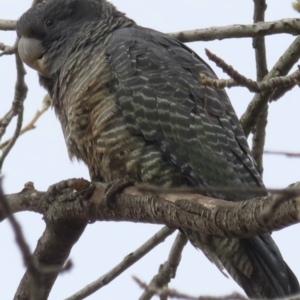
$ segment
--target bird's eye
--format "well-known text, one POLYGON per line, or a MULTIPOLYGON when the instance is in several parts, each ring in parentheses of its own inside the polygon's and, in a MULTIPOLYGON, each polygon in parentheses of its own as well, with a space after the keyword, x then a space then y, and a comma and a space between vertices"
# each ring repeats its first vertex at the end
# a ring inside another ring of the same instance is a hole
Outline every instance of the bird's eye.
POLYGON ((49 28, 53 26, 54 26, 55 22, 55 20, 50 18, 48 19, 46 19, 45 22, 45 26, 49 28))

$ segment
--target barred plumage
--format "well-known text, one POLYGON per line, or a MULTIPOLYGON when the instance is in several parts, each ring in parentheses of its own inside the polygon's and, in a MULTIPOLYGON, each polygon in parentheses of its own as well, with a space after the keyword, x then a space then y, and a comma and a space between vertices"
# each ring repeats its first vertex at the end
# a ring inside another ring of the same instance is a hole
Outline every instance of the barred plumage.
MULTIPOLYGON (((163 186, 198 185, 217 187, 223 186, 260 187, 264 195, 264 186, 251 157, 245 136, 225 91, 202 86, 199 73, 216 78, 210 67, 189 48, 163 33, 140 27, 104 0, 50 0, 42 3, 31 9, 19 19, 17 31, 20 39, 19 51, 21 58, 39 72, 41 83, 50 93, 56 113, 61 123, 70 156, 83 160, 88 166, 92 180, 103 180, 108 182, 128 175, 137 182, 148 182, 163 186), (30 38, 41 43, 40 50, 28 56, 22 49, 30 47, 30 38), (53 26, 45 29, 45 22, 49 17, 53 26)), ((250 297, 282 297, 299 291, 299 283, 283 260, 274 242, 268 234, 245 240, 212 238, 189 230, 185 232, 193 244, 201 249, 221 270, 224 266, 250 297)), ((211 195, 228 200, 251 199, 254 195, 210 193, 211 195)))

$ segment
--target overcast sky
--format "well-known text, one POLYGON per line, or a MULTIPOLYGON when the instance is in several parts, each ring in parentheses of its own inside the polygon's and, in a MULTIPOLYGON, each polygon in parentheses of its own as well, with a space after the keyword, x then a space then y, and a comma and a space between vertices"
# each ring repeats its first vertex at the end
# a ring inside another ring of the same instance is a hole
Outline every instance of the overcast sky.
MULTIPOLYGON (((19 192, 27 181, 33 181, 37 190, 45 190, 50 185, 63 179, 75 177, 89 178, 87 168, 81 163, 69 161, 59 122, 51 109, 37 123, 37 128, 20 137, 4 164, 3 173, 5 177, 4 186, 6 193, 19 192)), ((132 224, 128 223, 99 222, 89 226, 72 251, 70 257, 75 265, 71 272, 59 276, 49 299, 63 299, 102 275, 121 261, 123 257, 137 248, 158 230, 161 226, 132 224)), ((133 0, 114 0, 113 3, 139 24, 164 32, 173 32, 186 29, 192 29, 241 23, 252 23, 253 1, 225 0, 153 0, 149 1, 133 0)), ((178 269, 176 279, 171 282, 171 287, 196 296, 203 295, 219 295, 241 290, 233 280, 225 278, 204 256, 201 252, 189 245, 184 250, 181 264, 178 269)), ((292 92, 270 106, 267 133, 266 149, 300 152, 299 130, 300 126, 299 109, 299 89, 295 88, 292 92)), ((147 282, 156 274, 159 266, 166 259, 175 234, 110 284, 88 299, 137 299, 142 292, 130 277, 134 275, 147 282)), ((211 50, 246 76, 255 79, 256 73, 251 39, 234 39, 222 41, 189 43, 189 46, 205 59, 204 48, 211 50)), ((6 221, 0 224, 0 267, 1 299, 11 299, 25 270, 11 230, 6 221)), ((300 160, 277 156, 268 156, 264 155, 264 181, 267 187, 284 187, 300 179, 300 160)), ((284 257, 300 280, 300 263, 299 259, 300 247, 299 236, 300 224, 273 234, 284 257)), ((0 57, 0 118, 9 109, 13 98, 15 76, 14 57, 0 57)), ((25 105, 24 124, 28 123, 41 105, 45 91, 39 86, 36 72, 26 67, 27 73, 26 80, 29 90, 25 105)), ((28 242, 33 251, 45 227, 41 215, 30 213, 19 213, 18 218, 22 224, 28 242)), ((287 35, 266 37, 268 66, 270 70, 295 37, 287 35)), ((29 8, 31 0, 0 0, 0 19, 17 19, 29 8)), ((292 8, 289 0, 268 1, 267 21, 286 18, 294 18, 299 16, 292 8)), ((240 88, 227 90, 238 116, 242 114, 253 96, 247 90, 240 88)), ((15 32, 0 32, 0 42, 11 45, 15 39, 15 32)), ((219 77, 227 77, 211 63, 210 63, 219 77)), ((11 125, 3 140, 9 137, 15 128, 11 125)))

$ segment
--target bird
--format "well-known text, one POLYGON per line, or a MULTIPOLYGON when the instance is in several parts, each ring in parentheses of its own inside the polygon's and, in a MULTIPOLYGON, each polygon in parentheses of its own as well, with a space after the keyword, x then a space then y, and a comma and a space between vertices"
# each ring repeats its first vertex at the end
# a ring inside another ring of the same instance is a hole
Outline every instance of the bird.
MULTIPOLYGON (((47 0, 36 5, 23 14, 17 22, 18 52, 23 62, 38 72, 39 82, 49 93, 54 110, 60 122, 70 158, 82 160, 88 167, 91 180, 109 183, 127 177, 138 183, 148 183, 163 187, 198 186, 206 187, 261 188, 261 195, 266 195, 266 190, 250 152, 245 135, 225 90, 206 86, 201 81, 200 74, 216 79, 216 75, 207 63, 183 43, 168 35, 139 25, 106 0, 47 0)), ((221 270, 225 268, 230 275, 244 290, 249 297, 260 298, 276 298, 294 294, 300 291, 298 280, 285 262, 269 233, 245 239, 211 237, 195 231, 182 229, 192 244, 199 249, 221 270)), ((210 196, 230 201, 235 201, 251 199, 258 195, 250 192, 240 194, 236 191, 230 193, 210 192, 210 196)))

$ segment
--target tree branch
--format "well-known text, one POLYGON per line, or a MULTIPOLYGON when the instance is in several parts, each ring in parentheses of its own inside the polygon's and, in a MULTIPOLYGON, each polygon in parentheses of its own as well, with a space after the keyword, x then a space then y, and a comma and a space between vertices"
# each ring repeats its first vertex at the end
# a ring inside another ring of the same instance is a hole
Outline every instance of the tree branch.
MULTIPOLYGON (((256 161, 257 169, 261 176, 263 175, 263 151, 265 143, 266 128, 267 124, 268 110, 268 105, 267 103, 259 117, 256 124, 253 135, 252 142, 252 153, 253 157, 256 161)), ((268 72, 266 54, 265 41, 265 37, 254 37, 252 43, 254 50, 255 48, 255 53, 257 76, 257 82, 261 81, 266 76, 268 72)), ((254 23, 259 22, 264 22, 267 5, 265 0, 254 0, 254 14, 253 19, 254 23)))
POLYGON ((16 25, 17 21, 15 20, 8 20, 0 19, 0 30, 6 31, 11 30, 16 30, 16 25))
MULTIPOLYGON (((183 233, 179 232, 174 242, 169 254, 168 260, 164 264, 160 265, 158 274, 154 276, 149 285, 157 288, 161 288, 167 286, 171 279, 175 278, 177 269, 179 265, 181 258, 181 254, 188 240, 186 236, 183 233)), ((153 297, 154 293, 146 289, 139 299, 140 300, 149 300, 153 297)), ((161 295, 161 300, 167 300, 167 298, 161 295)))
POLYGON ((145 243, 136 250, 125 257, 122 262, 117 265, 111 270, 105 274, 95 281, 86 286, 86 287, 64 300, 75 300, 84 299, 104 286, 108 284, 136 262, 148 253, 159 244, 163 242, 169 235, 173 234, 175 230, 167 227, 164 227, 159 231, 145 243))
POLYGON ((202 29, 198 29, 169 33, 169 35, 183 42, 208 41, 219 39, 218 40, 233 38, 259 37, 264 36, 282 33, 286 33, 294 35, 298 35, 300 28, 300 20, 295 18, 296 19, 285 19, 269 22, 260 22, 252 24, 240 24, 218 27, 211 27, 202 29))
MULTIPOLYGON (((31 121, 25 126, 20 130, 20 132, 19 136, 20 136, 26 132, 28 131, 36 128, 35 124, 39 118, 43 115, 43 113, 47 111, 51 104, 50 96, 47 94, 46 94, 43 100, 43 104, 41 110, 37 110, 31 121)), ((12 141, 13 137, 12 137, 0 144, 0 149, 2 149, 8 145, 12 141)))
MULTIPOLYGON (((249 104, 246 111, 242 116, 240 120, 242 127, 247 138, 251 131, 257 122, 257 120, 264 107, 272 96, 272 91, 267 91, 267 92, 256 94, 252 100, 249 104)), ((263 78, 263 81, 269 80, 273 77, 278 76, 285 76, 295 64, 296 64, 300 57, 300 37, 297 37, 294 41, 290 46, 280 58, 269 73, 263 78)))
MULTIPOLYGON (((164 224, 172 228, 186 228, 198 231, 204 234, 219 237, 230 237, 245 238, 281 229, 299 222, 300 192, 299 188, 280 190, 278 194, 286 196, 287 200, 281 204, 271 217, 268 223, 264 223, 261 217, 263 211, 274 204, 274 196, 270 196, 235 202, 216 199, 196 194, 189 194, 182 188, 183 193, 178 193, 181 189, 175 190, 171 193, 157 188, 158 195, 142 194, 137 187, 126 188, 123 193, 117 196, 116 206, 114 210, 107 208, 104 198, 106 185, 101 183, 92 184, 83 179, 70 179, 54 185, 46 192, 24 189, 21 193, 6 195, 7 200, 12 200, 11 208, 12 212, 27 210, 23 202, 27 202, 30 210, 42 213, 47 223, 48 218, 53 222, 58 222, 70 219, 77 219, 82 222, 107 221, 123 221, 164 224), (94 190, 91 197, 83 202, 81 195, 89 194, 92 186, 94 190), (53 191, 59 194, 53 196, 53 191)), ((3 212, 0 211, 0 215, 3 220, 3 212)))
POLYGON ((137 277, 133 276, 133 278, 141 288, 142 288, 149 292, 164 298, 163 299, 171 298, 175 299, 188 300, 249 300, 246 297, 238 293, 233 293, 229 295, 222 296, 216 297, 218 296, 202 296, 196 297, 183 293, 181 293, 174 289, 170 289, 166 287, 160 288, 150 285, 152 284, 149 285, 143 282, 139 279, 137 277))

